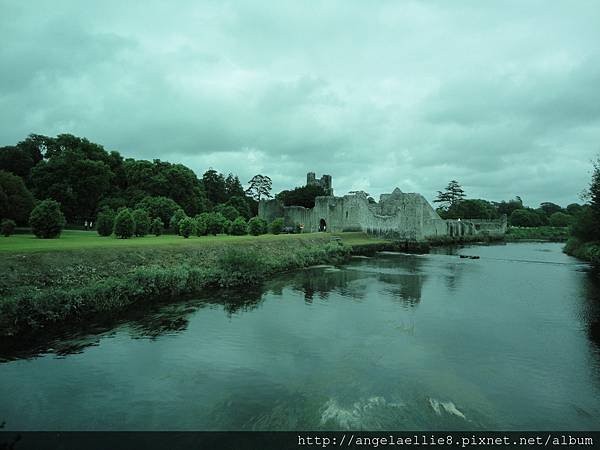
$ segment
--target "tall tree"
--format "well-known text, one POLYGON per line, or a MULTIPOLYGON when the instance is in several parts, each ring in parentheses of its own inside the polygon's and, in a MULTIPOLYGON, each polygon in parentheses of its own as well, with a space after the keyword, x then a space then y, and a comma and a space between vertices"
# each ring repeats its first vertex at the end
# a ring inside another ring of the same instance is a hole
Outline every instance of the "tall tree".
POLYGON ((433 201, 436 203, 440 203, 443 209, 447 209, 459 202, 463 199, 466 195, 460 185, 456 180, 451 180, 448 184, 444 191, 438 191, 437 198, 433 201))
POLYGON ((211 168, 204 173, 202 178, 202 182, 206 196, 213 205, 223 203, 227 200, 225 180, 222 174, 211 168))
POLYGON ((232 173, 229 173, 225 180, 225 187, 226 199, 229 200, 230 198, 235 196, 240 197, 244 197, 245 193, 243 188, 240 182, 238 177, 233 175, 232 173))
POLYGON ((14 174, 0 170, 0 219, 11 219, 20 224, 26 224, 33 207, 33 196, 26 188, 21 178, 14 174))
POLYGON ((272 189, 272 180, 268 176, 257 174, 249 181, 249 187, 245 193, 254 199, 259 202, 263 196, 268 198, 272 198, 270 192, 272 189))

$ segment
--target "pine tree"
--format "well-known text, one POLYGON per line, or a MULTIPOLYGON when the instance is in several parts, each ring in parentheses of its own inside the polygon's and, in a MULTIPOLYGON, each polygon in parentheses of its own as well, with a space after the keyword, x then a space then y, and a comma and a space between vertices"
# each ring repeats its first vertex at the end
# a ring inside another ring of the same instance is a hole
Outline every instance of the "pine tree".
POLYGON ((257 201, 260 201, 263 196, 268 198, 272 198, 270 192, 272 189, 272 182, 270 177, 258 174, 249 181, 250 187, 246 190, 246 194, 253 198, 257 201))
POLYGON ((447 209, 456 204, 466 197, 466 195, 460 185, 456 180, 451 180, 448 184, 444 191, 438 191, 438 195, 434 202, 442 204, 442 208, 447 209))

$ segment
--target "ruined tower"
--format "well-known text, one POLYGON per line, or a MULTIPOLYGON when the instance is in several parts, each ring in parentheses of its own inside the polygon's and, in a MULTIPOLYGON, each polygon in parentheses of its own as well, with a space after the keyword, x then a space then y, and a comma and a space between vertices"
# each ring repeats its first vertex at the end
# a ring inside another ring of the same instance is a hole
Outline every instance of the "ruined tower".
POLYGON ((307 181, 306 186, 318 186, 322 187, 325 192, 327 196, 333 196, 332 179, 331 175, 323 175, 320 179, 316 179, 315 173, 310 171, 307 175, 307 181))

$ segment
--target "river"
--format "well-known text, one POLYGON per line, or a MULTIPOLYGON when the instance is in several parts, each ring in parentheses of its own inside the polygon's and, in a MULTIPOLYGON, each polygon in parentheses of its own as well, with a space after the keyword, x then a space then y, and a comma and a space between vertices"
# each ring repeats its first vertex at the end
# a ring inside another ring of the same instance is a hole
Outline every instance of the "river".
POLYGON ((439 249, 428 255, 381 253, 371 258, 357 257, 341 267, 323 266, 277 276, 259 288, 208 293, 206 297, 159 305, 127 314, 116 323, 96 324, 85 332, 52 339, 34 351, 4 349, 0 357, 0 421, 7 430, 283 430, 305 429, 432 430, 524 430, 529 429, 600 430, 600 282, 587 265, 561 253, 561 243, 513 243, 509 244, 439 249), (477 255, 480 259, 459 258, 458 254, 477 255))

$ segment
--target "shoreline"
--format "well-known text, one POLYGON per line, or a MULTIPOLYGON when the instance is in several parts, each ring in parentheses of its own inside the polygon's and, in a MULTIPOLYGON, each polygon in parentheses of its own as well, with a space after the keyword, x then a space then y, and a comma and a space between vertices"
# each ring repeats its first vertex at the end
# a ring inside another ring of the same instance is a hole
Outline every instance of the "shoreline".
POLYGON ((474 237, 447 239, 425 242, 386 241, 360 233, 325 234, 319 233, 300 237, 269 239, 248 239, 243 242, 216 239, 211 245, 188 245, 145 247, 121 249, 80 249, 57 252, 2 253, 6 263, 0 272, 0 337, 11 340, 21 336, 32 337, 57 331, 66 324, 79 326, 103 317, 111 317, 140 306, 201 293, 205 290, 227 288, 241 288, 256 285, 273 275, 321 264, 339 264, 347 261, 352 256, 372 256, 381 251, 397 251, 409 253, 428 253, 432 247, 472 244, 486 244, 505 241, 500 237, 495 239, 474 237))

